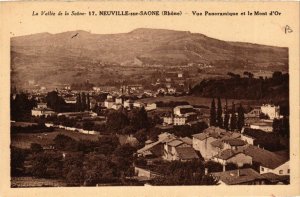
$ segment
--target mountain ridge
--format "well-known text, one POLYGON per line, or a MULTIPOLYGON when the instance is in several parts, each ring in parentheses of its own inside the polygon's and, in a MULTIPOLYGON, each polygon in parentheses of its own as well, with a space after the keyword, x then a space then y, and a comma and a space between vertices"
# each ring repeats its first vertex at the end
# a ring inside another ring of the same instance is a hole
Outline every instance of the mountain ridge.
POLYGON ((55 73, 55 70, 63 70, 67 67, 71 70, 74 66, 90 68, 89 62, 93 64, 93 69, 99 70, 102 64, 128 66, 149 66, 154 65, 163 67, 170 66, 197 65, 211 65, 215 68, 225 68, 229 70, 242 69, 260 69, 272 71, 275 69, 284 71, 288 71, 288 48, 249 43, 219 40, 200 33, 192 33, 189 31, 183 31, 160 29, 138 28, 127 33, 105 34, 97 34, 82 30, 70 31, 53 34, 47 32, 22 36, 11 37, 11 67, 15 74, 14 79, 19 80, 18 75, 26 76, 26 78, 37 78, 42 81, 44 76, 42 72, 55 73), (28 68, 32 70, 33 74, 25 73, 28 68))

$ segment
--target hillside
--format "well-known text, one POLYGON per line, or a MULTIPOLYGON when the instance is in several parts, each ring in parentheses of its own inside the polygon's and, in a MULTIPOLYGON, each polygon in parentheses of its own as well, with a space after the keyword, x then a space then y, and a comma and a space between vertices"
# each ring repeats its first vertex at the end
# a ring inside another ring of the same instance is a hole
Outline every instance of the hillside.
POLYGON ((104 74, 100 71, 108 73, 115 74, 114 66, 127 66, 155 65, 168 66, 185 65, 193 63, 212 64, 215 68, 242 69, 261 69, 273 71, 275 66, 277 70, 287 71, 288 67, 288 49, 284 48, 253 44, 234 42, 227 42, 211 38, 199 33, 191 33, 187 31, 178 31, 158 29, 153 29, 139 28, 128 33, 112 34, 94 34, 84 31, 73 31, 60 33, 56 34, 44 33, 15 37, 11 38, 11 53, 12 79, 13 83, 20 84, 33 79, 38 82, 46 81, 50 83, 54 81, 58 83, 69 83, 76 78, 84 77, 94 79, 104 74))

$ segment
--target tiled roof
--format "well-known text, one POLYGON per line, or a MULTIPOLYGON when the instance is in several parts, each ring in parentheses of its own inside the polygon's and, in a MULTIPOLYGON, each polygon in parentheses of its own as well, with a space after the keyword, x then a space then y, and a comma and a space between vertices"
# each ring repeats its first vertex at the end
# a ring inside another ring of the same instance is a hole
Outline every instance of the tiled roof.
POLYGON ((238 174, 238 170, 233 170, 229 171, 212 173, 212 175, 219 178, 220 180, 221 181, 228 185, 234 185, 241 184, 258 180, 266 179, 264 177, 254 170, 250 168, 245 168, 247 169, 239 169, 239 177, 238 174))
POLYGON ((212 142, 211 141, 211 145, 215 147, 222 148, 223 148, 223 144, 224 145, 222 141, 220 140, 216 140, 212 142))
POLYGON ((174 147, 175 147, 183 143, 182 141, 175 139, 169 142, 167 142, 168 145, 174 147))
POLYGON ((243 146, 247 143, 246 142, 240 139, 227 139, 229 140, 224 140, 224 142, 229 144, 231 146, 243 146))
POLYGON ((202 141, 203 140, 209 137, 208 136, 206 133, 200 133, 192 135, 193 137, 202 141))
POLYGON ((247 145, 244 149, 244 153, 250 156, 254 159, 252 160, 261 164, 261 166, 266 167, 272 169, 274 169, 278 167, 288 161, 289 159, 276 154, 267 150, 259 148, 255 146, 251 145, 247 145))
POLYGON ((181 106, 176 106, 176 108, 182 109, 189 108, 193 108, 193 106, 189 105, 179 105, 181 106))
POLYGON ((272 182, 274 182, 285 181, 289 179, 291 177, 288 175, 279 175, 269 172, 270 173, 265 173, 261 175, 266 178, 268 180, 272 182))
POLYGON ((180 140, 181 140, 185 143, 191 145, 192 145, 192 139, 188 137, 183 137, 185 138, 180 138, 180 140))
POLYGON ((267 135, 267 133, 262 130, 258 129, 246 128, 244 128, 244 132, 241 134, 249 136, 253 138, 258 139, 263 137, 267 135))
POLYGON ((197 159, 199 158, 196 152, 195 151, 192 147, 176 147, 176 150, 180 159, 184 160, 197 159))
POLYGON ((221 152, 214 157, 219 158, 223 160, 227 160, 232 157, 243 152, 239 151, 236 151, 229 149, 227 149, 221 152))
MULTIPOLYGON (((142 148, 137 151, 137 153, 146 153, 146 151, 150 151, 150 149, 159 144, 160 143, 162 143, 160 141, 156 141, 156 142, 149 144, 146 145, 142 148)), ((148 152, 147 153, 148 155, 148 152)))

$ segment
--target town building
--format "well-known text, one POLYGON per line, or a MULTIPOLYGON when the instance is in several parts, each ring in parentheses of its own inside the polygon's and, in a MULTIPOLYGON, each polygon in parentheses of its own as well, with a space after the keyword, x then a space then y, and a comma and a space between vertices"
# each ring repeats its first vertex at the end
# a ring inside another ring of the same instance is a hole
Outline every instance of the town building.
POLYGON ((252 164, 252 157, 245 154, 241 151, 238 151, 230 149, 227 149, 219 153, 212 158, 212 160, 225 166, 230 163, 236 164, 239 167, 241 167, 246 164, 252 164))
POLYGON ((47 107, 47 103, 37 103, 37 108, 44 109, 48 108, 47 107))
POLYGON ((52 109, 48 108, 33 108, 31 111, 31 115, 37 117, 43 116, 45 117, 54 116, 56 115, 56 111, 55 113, 52 109))
POLYGON ((133 107, 137 108, 141 108, 145 106, 145 104, 141 102, 137 101, 136 100, 133 104, 133 107))
POLYGON ((194 110, 193 106, 189 105, 181 105, 183 106, 178 106, 173 109, 174 113, 174 115, 181 116, 182 116, 187 113, 192 112, 194 112, 194 110))
POLYGON ((122 108, 122 104, 116 103, 114 103, 111 107, 111 109, 118 110, 122 108))
POLYGON ((124 108, 132 109, 133 107, 134 102, 130 99, 129 99, 125 101, 124 102, 124 108))
POLYGON ((150 111, 158 109, 157 108, 157 107, 156 103, 147 103, 146 107, 145 108, 146 111, 150 111))
POLYGON ((273 173, 279 175, 290 175, 289 159, 285 157, 281 156, 269 151, 252 145, 247 145, 243 150, 243 152, 247 155, 251 156, 254 162, 258 163, 260 165, 260 169, 259 170, 260 174, 269 173, 273 173))
POLYGON ((113 99, 111 98, 107 98, 104 102, 104 107, 108 108, 106 109, 111 109, 112 107, 115 103, 113 99))
POLYGON ((245 118, 259 118, 261 113, 261 108, 259 107, 255 107, 255 108, 250 111, 251 112, 245 113, 245 118))
POLYGON ((55 116, 56 114, 56 112, 55 112, 51 109, 47 107, 47 103, 37 103, 37 107, 36 107, 31 110, 31 115, 36 117, 45 116, 43 117, 55 116))
POLYGON ((210 160, 212 157, 216 155, 221 151, 225 149, 230 149, 235 150, 239 148, 237 147, 243 147, 246 143, 239 139, 241 134, 233 132, 229 132, 225 130, 218 127, 210 127, 206 129, 201 133, 196 134, 192 135, 193 137, 193 148, 201 153, 202 157, 206 160, 210 160))
POLYGON ((194 159, 198 159, 199 157, 193 148, 188 144, 179 139, 170 139, 170 140, 164 143, 164 154, 163 159, 170 161, 180 160, 181 161, 186 161, 194 159))
POLYGON ((266 178, 254 170, 250 168, 245 168, 247 169, 240 169, 227 171, 211 173, 213 176, 219 179, 219 185, 260 185, 265 184, 266 180, 266 178))
POLYGON ((122 104, 123 103, 123 99, 120 97, 119 97, 115 99, 115 103, 118 104, 122 104))
POLYGON ((280 107, 278 106, 273 105, 269 104, 264 104, 266 105, 262 105, 261 108, 261 112, 266 115, 272 120, 276 118, 280 118, 280 107))

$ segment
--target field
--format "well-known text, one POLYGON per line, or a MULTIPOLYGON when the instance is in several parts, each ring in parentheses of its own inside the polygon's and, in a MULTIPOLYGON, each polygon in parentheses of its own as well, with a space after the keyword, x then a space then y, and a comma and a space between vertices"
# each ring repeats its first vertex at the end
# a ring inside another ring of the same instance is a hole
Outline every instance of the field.
POLYGON ((66 186, 66 183, 63 181, 65 180, 53 179, 48 179, 29 177, 12 177, 11 182, 11 187, 59 187, 66 186))
MULTIPOLYGON (((203 105, 209 107, 210 107, 212 100, 212 98, 208 98, 193 96, 182 96, 178 97, 170 96, 165 96, 163 97, 148 98, 142 99, 139 101, 149 103, 161 101, 165 102, 176 101, 184 101, 188 102, 192 105, 203 105)), ((245 106, 249 106, 247 105, 254 106, 261 104, 258 101, 254 100, 240 100, 228 99, 228 106, 232 106, 231 105, 234 100, 235 105, 236 104, 242 103, 245 106)), ((225 104, 225 99, 221 99, 222 105, 224 108, 225 104)), ((215 101, 217 104, 216 100, 215 98, 215 101)))
POLYGON ((52 132, 38 133, 24 133, 12 134, 11 137, 11 145, 16 147, 23 148, 30 148, 31 143, 38 143, 42 145, 48 145, 53 143, 53 139, 59 134, 61 134, 66 135, 75 139, 76 140, 88 140, 95 141, 102 135, 92 135, 84 134, 73 131, 67 131, 62 129, 54 128, 56 129, 52 132))

